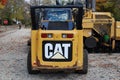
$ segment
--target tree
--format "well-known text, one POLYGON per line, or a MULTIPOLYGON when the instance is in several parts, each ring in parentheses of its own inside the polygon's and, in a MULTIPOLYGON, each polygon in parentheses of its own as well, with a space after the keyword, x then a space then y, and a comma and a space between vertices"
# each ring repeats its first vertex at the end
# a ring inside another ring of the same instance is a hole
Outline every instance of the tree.
POLYGON ((24 19, 24 0, 19 0, 21 1, 17 0, 8 0, 8 1, 5 7, 3 7, 5 8, 0 11, 0 16, 3 21, 5 19, 9 20, 10 23, 14 18, 14 21, 18 21, 16 20, 23 21, 24 19))
POLYGON ((5 4, 6 6, 7 1, 8 0, 0 0, 0 8, 4 8, 5 4))
POLYGON ((120 4, 120 0, 103 0, 103 2, 102 2, 102 0, 98 0, 98 3, 97 3, 97 11, 111 12, 113 14, 113 16, 116 20, 120 20, 120 5, 119 5, 120 4), (101 1, 101 2, 100 1, 101 1), (104 2, 104 3, 103 3, 104 2))
POLYGON ((30 4, 33 5, 40 5, 41 1, 42 0, 30 0, 30 4))
POLYGON ((104 8, 105 3, 106 5, 107 0, 96 0, 96 10, 98 11, 102 11, 104 8))
POLYGON ((56 4, 56 0, 30 0, 30 4, 33 5, 51 5, 56 4))
POLYGON ((11 17, 12 18, 16 19, 17 20, 23 20, 24 18, 23 14, 24 12, 24 0, 19 1, 17 0, 11 0, 10 4, 11 3, 12 4, 11 7, 12 12, 11 17))

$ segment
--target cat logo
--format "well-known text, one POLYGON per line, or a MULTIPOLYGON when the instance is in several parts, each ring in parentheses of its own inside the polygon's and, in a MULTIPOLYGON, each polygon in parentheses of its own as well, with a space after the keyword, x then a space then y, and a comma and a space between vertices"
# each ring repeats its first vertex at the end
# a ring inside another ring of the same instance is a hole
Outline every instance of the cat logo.
POLYGON ((53 42, 55 41, 51 42, 45 42, 47 41, 43 42, 43 46, 44 44, 43 49, 43 60, 46 61, 71 61, 72 57, 71 59, 72 55, 72 46, 71 42, 55 42, 57 41, 53 42))

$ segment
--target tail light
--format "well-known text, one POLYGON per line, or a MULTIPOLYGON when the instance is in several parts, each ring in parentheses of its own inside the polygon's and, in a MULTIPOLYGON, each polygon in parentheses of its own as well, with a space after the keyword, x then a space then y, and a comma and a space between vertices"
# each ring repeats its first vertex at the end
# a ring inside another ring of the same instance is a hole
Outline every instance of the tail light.
POLYGON ((43 38, 52 38, 52 34, 50 34, 42 33, 41 36, 43 38))
POLYGON ((73 38, 73 34, 62 34, 62 38, 73 38))
POLYGON ((47 34, 46 33, 42 33, 41 36, 43 38, 47 38, 47 34))
POLYGON ((37 62, 35 61, 34 60, 33 65, 37 65, 37 62))
POLYGON ((73 38, 73 34, 67 34, 67 38, 73 38))

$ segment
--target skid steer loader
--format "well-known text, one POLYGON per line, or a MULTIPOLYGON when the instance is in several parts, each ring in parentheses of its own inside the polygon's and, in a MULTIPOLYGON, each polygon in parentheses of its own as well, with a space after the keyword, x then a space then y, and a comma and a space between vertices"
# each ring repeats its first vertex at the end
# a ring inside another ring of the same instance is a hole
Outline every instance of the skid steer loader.
POLYGON ((83 16, 83 6, 81 5, 69 5, 63 6, 58 5, 54 6, 32 6, 31 9, 32 28, 31 31, 31 46, 29 53, 28 52, 27 65, 28 73, 30 74, 34 74, 39 72, 50 71, 57 72, 61 71, 66 72, 73 71, 78 73, 82 73, 86 74, 88 70, 88 53, 86 49, 84 49, 83 38, 82 18, 83 16))

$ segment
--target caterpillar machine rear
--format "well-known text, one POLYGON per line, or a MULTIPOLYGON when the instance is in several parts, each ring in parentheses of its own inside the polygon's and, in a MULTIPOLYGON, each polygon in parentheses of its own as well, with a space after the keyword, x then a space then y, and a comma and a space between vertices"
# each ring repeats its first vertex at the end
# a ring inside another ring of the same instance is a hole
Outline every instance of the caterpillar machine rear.
POLYGON ((87 48, 88 52, 100 52, 98 53, 105 52, 109 53, 116 52, 120 52, 120 23, 119 21, 115 21, 114 17, 111 16, 113 15, 109 12, 96 12, 95 9, 96 3, 103 2, 107 1, 105 0, 81 0, 84 6, 85 6, 84 9, 85 12, 84 13, 83 23, 84 39, 84 44, 85 46, 83 47, 87 48))
POLYGON ((32 28, 31 33, 31 47, 30 51, 28 55, 27 63, 28 73, 31 74, 38 73, 39 71, 43 72, 50 71, 54 71, 56 72, 63 71, 65 72, 74 71, 78 73, 82 73, 86 74, 87 73, 88 65, 88 59, 87 50, 84 49, 83 45, 83 33, 82 22, 83 12, 83 8, 82 4, 80 5, 68 5, 62 6, 58 5, 52 6, 32 6, 31 9, 32 28), (77 10, 74 12, 73 13, 73 8, 77 10))

